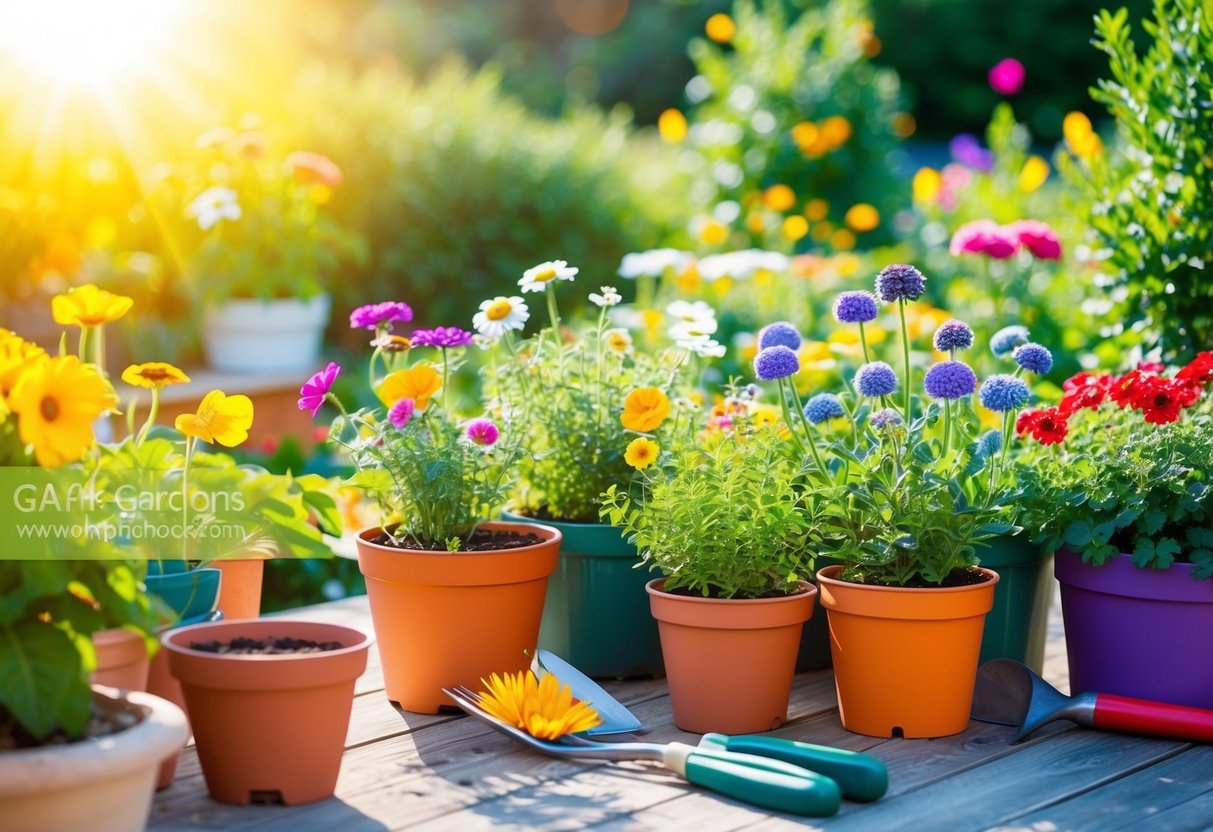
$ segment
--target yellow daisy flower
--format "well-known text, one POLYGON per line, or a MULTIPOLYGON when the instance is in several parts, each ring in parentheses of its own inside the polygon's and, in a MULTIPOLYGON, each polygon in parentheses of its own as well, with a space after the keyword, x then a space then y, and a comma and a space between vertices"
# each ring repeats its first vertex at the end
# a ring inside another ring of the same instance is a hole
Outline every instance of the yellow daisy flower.
POLYGON ((523 730, 540 739, 555 740, 567 734, 581 732, 602 724, 599 715, 588 703, 573 699, 570 685, 562 685, 553 674, 545 674, 541 681, 530 670, 512 674, 492 674, 488 680, 481 680, 487 690, 481 694, 480 705, 484 710, 505 722, 523 730))
POLYGON ((625 451, 625 463, 638 470, 642 470, 652 465, 656 460, 660 449, 658 444, 652 440, 645 437, 640 437, 629 443, 625 451))
POLYGON ((180 414, 175 421, 175 428, 185 435, 210 443, 217 443, 226 447, 234 447, 246 440, 253 420, 253 406, 249 397, 242 395, 229 396, 218 390, 213 390, 205 395, 195 414, 180 414))
POLYGON ((425 411, 430 399, 442 386, 442 379, 438 371, 428 365, 420 364, 409 368, 395 371, 385 377, 375 392, 383 404, 390 407, 402 399, 409 398, 414 399, 416 411, 425 411))
POLYGON ((158 362, 149 362, 141 364, 128 366, 121 376, 122 380, 130 385, 148 389, 159 390, 166 386, 190 382, 190 378, 180 369, 170 364, 158 362))
POLYGON ((22 373, 33 365, 46 358, 46 351, 37 345, 27 341, 4 329, 0 334, 0 399, 8 397, 22 373))
POLYGON ((650 432, 659 427, 670 414, 670 401, 666 394, 656 387, 641 387, 631 391, 624 400, 624 410, 621 416, 621 422, 626 429, 641 432, 650 432))
POLYGON ((61 325, 94 326, 116 321, 129 311, 133 304, 132 298, 111 293, 92 284, 87 284, 70 290, 65 294, 52 297, 52 314, 55 322, 61 325))
POLYGON ((11 409, 19 416, 19 435, 22 442, 32 447, 38 464, 46 468, 79 460, 94 443, 93 425, 98 416, 116 405, 116 399, 110 386, 93 365, 82 364, 76 356, 63 356, 39 361, 20 375, 15 384, 10 400, 11 409))

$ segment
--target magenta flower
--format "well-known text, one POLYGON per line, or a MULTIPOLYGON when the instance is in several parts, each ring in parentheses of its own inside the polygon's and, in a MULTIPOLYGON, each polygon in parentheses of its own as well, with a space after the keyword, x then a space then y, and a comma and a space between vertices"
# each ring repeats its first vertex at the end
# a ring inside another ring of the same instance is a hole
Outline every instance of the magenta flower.
POLYGON ((388 419, 397 429, 402 429, 408 425, 415 411, 415 402, 413 398, 406 397, 399 400, 391 407, 388 413, 388 419))
POLYGON ((469 440, 478 446, 491 446, 499 439, 499 430, 493 422, 486 418, 478 418, 472 420, 467 424, 466 435, 469 440))
POLYGON ((1046 260, 1060 260, 1062 253, 1061 245, 1055 231, 1046 223, 1036 220, 1021 220, 1007 226, 1007 230, 1015 235, 1020 245, 1027 249, 1035 258, 1046 260))
POLYGON ((414 311, 404 302, 384 302, 365 305, 352 311, 350 315, 350 328, 355 329, 365 328, 373 330, 386 325, 390 330, 390 323, 406 323, 412 320, 414 311))
POLYGON ((999 94, 1009 96, 1014 95, 1022 89, 1026 75, 1024 66, 1021 62, 1013 58, 1006 58, 999 62, 989 70, 988 78, 991 88, 999 94))
POLYGON ((965 253, 977 253, 996 259, 1009 259, 1019 250, 1020 244, 1018 236, 1007 227, 1000 226, 988 219, 972 221, 963 225, 954 233, 949 248, 950 253, 955 256, 965 253))
POLYGON ((299 410, 310 410, 314 419, 323 404, 336 378, 342 369, 338 364, 330 362, 325 369, 316 373, 301 387, 298 403, 299 410))
POLYGON ((444 349, 466 346, 472 342, 472 333, 457 327, 437 327, 432 329, 415 331, 409 338, 413 347, 426 346, 444 349))

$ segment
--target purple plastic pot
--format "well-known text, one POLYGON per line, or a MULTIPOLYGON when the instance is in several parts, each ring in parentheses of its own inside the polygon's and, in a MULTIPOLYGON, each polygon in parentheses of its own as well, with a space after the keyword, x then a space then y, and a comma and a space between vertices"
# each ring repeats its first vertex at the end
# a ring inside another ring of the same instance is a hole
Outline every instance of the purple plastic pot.
POLYGON ((1139 569, 1125 553, 1101 566, 1085 565, 1078 553, 1062 550, 1056 554, 1055 573, 1061 585, 1061 597, 1072 694, 1091 692, 1111 693, 1213 710, 1213 658, 1210 654, 1209 636, 1213 631, 1213 580, 1194 580, 1191 565, 1178 563, 1165 570, 1139 569))

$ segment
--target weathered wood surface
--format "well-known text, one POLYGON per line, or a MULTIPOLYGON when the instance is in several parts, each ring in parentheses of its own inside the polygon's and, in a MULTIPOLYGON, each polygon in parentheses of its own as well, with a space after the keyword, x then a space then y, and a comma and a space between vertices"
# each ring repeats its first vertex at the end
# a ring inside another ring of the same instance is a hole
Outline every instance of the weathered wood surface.
MULTIPOLYGON (((385 700, 378 657, 373 649, 369 668, 359 681, 336 798, 303 807, 228 807, 209 800, 192 746, 184 754, 174 786, 156 796, 150 828, 158 830, 209 829, 307 831, 536 829, 715 830, 1022 830, 1026 832, 1064 832, 1068 830, 1200 830, 1213 828, 1213 747, 1111 734, 1054 724, 1026 743, 1008 745, 1012 729, 974 722, 962 735, 935 740, 883 740, 852 734, 840 727, 830 672, 803 673, 796 681, 787 723, 777 735, 870 752, 890 766, 890 794, 872 805, 845 803, 838 816, 826 820, 803 819, 765 812, 692 787, 667 772, 648 765, 570 762, 540 755, 456 713, 425 716, 403 713, 385 700)), ((645 738, 657 742, 698 740, 672 726, 667 691, 661 679, 605 685, 653 729, 645 738)), ((365 599, 359 598, 293 611, 289 614, 371 628, 365 599)), ((1044 675, 1064 690, 1067 679, 1059 607, 1054 601, 1044 675)))

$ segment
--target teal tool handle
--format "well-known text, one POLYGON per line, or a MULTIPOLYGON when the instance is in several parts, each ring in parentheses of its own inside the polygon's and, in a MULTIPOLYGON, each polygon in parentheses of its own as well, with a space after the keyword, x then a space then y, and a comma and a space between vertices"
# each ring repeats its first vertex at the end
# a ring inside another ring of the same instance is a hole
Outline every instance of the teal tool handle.
POLYGON ((741 801, 766 808, 806 816, 825 817, 836 814, 842 799, 837 784, 829 778, 771 758, 700 748, 696 748, 686 757, 685 776, 689 782, 741 801))
POLYGON ((888 788, 888 775, 886 765, 876 758, 866 754, 775 737, 757 736, 727 736, 719 734, 705 734, 700 743, 700 748, 714 748, 731 752, 774 758, 831 778, 837 783, 846 798, 857 801, 873 801, 883 796, 888 788))

